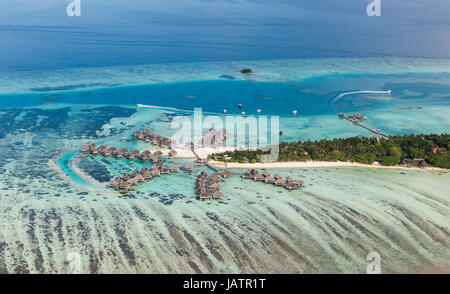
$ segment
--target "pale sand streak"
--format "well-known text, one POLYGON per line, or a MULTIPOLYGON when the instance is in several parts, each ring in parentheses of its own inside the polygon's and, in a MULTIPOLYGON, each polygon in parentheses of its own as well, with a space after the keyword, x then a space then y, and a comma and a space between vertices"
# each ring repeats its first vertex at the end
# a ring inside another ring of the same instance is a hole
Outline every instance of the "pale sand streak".
POLYGON ((212 166, 228 168, 240 168, 271 169, 286 168, 284 169, 293 168, 316 168, 339 167, 354 167, 373 168, 390 169, 413 170, 433 170, 440 171, 438 170, 446 171, 446 169, 438 168, 434 167, 420 168, 411 167, 393 166, 383 166, 378 163, 375 163, 371 165, 367 164, 356 163, 348 162, 335 162, 317 161, 295 162, 280 162, 258 163, 242 163, 228 162, 228 163, 216 161, 208 161, 212 166))

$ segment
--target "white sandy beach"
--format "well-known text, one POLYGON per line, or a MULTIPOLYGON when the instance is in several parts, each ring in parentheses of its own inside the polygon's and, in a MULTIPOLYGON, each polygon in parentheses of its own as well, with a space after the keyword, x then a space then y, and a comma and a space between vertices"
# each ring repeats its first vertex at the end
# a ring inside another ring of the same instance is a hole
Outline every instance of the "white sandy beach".
POLYGON ((208 163, 213 166, 227 168, 248 168, 263 169, 268 168, 272 169, 283 168, 318 168, 341 167, 352 167, 375 168, 389 169, 426 170, 437 170, 448 171, 445 169, 437 168, 433 167, 423 168, 408 167, 398 166, 383 166, 378 163, 371 164, 373 165, 350 162, 331 162, 317 161, 295 162, 279 162, 257 163, 238 163, 230 162, 226 163, 217 161, 209 161, 208 163))
MULTIPOLYGON (((353 162, 337 162, 317 161, 295 162, 278 162, 256 163, 250 163, 222 162, 211 160, 207 162, 212 166, 226 168, 251 168, 262 169, 269 168, 273 169, 282 168, 318 168, 341 167, 355 167, 370 168, 393 169, 422 170, 438 170, 447 171, 447 169, 432 167, 423 168, 399 166, 384 166, 376 162, 370 165, 353 162)), ((208 147, 204 148, 194 149, 200 158, 206 159, 210 154, 236 150, 234 147, 219 147, 217 148, 208 147)), ((183 149, 176 149, 177 153, 177 158, 193 158, 195 157, 191 150, 187 149, 183 149)), ((168 152, 168 150, 161 150, 165 156, 168 152)))

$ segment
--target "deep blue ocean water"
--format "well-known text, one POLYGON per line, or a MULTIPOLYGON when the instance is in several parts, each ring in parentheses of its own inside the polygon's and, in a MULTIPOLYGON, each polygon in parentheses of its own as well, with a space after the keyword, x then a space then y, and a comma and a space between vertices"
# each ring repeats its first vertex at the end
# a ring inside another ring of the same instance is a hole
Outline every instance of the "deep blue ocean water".
POLYGON ((448 105, 449 101, 450 85, 434 82, 449 76, 444 74, 398 75, 343 74, 341 75, 332 74, 324 76, 311 78, 300 81, 284 82, 265 82, 234 80, 197 81, 155 84, 132 86, 118 86, 95 89, 56 90, 52 88, 37 88, 34 93, 0 95, 0 108, 30 107, 51 104, 129 105, 134 107, 138 104, 142 104, 191 110, 200 106, 204 111, 222 113, 225 108, 228 113, 240 113, 244 110, 247 115, 256 114, 257 109, 261 109, 263 114, 283 116, 291 116, 293 110, 298 110, 299 115, 316 115, 335 114, 339 111, 359 111, 395 105, 448 105), (333 104, 333 99, 342 93, 362 89, 383 90, 391 89, 395 94, 393 101, 381 99, 357 99, 362 95, 349 95, 333 104), (420 78, 422 82, 408 82, 412 77, 416 80, 420 78), (238 104, 242 104, 242 109, 238 108, 238 104))
POLYGON ((382 14, 379 18, 366 16, 368 0, 322 1, 297 0, 233 1, 208 1, 186 0, 160 1, 82 0, 81 17, 69 17, 66 13, 67 0, 20 1, 1 1, 0 20, 0 72, 45 69, 163 63, 187 62, 282 59, 293 58, 387 56, 449 58, 450 26, 449 22, 450 2, 446 0, 434 0, 382 1, 382 14))

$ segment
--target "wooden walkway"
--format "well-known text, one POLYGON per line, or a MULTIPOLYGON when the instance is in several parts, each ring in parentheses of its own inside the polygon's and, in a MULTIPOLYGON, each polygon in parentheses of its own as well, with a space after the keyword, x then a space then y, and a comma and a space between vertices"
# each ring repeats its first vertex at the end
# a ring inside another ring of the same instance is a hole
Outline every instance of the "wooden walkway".
MULTIPOLYGON (((204 162, 206 166, 215 172, 216 172, 220 171, 215 167, 214 167, 207 162, 207 160, 206 158, 204 162)), ((204 160, 199 157, 199 156, 195 151, 194 149, 191 149, 192 153, 194 154, 197 159, 202 160, 204 160)))
MULTIPOLYGON (((218 173, 219 171, 219 169, 213 166, 208 163, 208 159, 205 159, 204 164, 209 168, 215 172, 218 173)), ((197 159, 204 160, 202 159, 201 159, 197 153, 196 153, 194 149, 191 149, 192 153, 194 154, 197 159)), ((241 173, 232 172, 230 173, 237 176, 241 176, 241 173)))
POLYGON ((348 116, 342 115, 344 116, 339 116, 351 122, 368 130, 375 134, 382 136, 386 138, 390 138, 388 137, 390 136, 376 129, 371 128, 364 125, 358 122, 360 121, 356 120, 346 117, 348 116))

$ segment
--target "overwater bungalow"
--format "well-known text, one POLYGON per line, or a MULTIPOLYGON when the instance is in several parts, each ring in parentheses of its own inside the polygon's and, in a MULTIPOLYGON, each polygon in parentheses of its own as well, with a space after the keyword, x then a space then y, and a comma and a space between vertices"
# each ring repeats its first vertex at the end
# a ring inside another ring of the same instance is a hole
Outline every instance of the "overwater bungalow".
POLYGON ((121 182, 119 186, 120 189, 129 189, 131 186, 129 183, 124 181, 125 182, 121 182))
POLYGON ((153 155, 152 157, 151 155, 149 159, 151 159, 149 160, 155 163, 159 161, 159 158, 158 157, 153 155))
POLYGON ((179 172, 179 167, 175 165, 174 165, 170 167, 170 172, 179 172))
POLYGON ((259 174, 259 173, 256 169, 252 169, 251 171, 250 169, 250 173, 253 175, 259 174))
POLYGON ((219 191, 217 191, 213 193, 212 198, 215 199, 222 199, 223 197, 222 193, 219 191))
POLYGON ((120 182, 113 180, 111 180, 108 184, 109 187, 113 187, 117 189, 119 187, 120 183, 120 182))
POLYGON ((127 179, 127 183, 131 185, 130 186, 136 185, 137 183, 137 179, 136 178, 132 178, 128 180, 127 179))
POLYGON ((144 179, 152 179, 153 176, 152 173, 151 173, 147 171, 142 174, 142 175, 144 179))
POLYGON ((120 150, 119 148, 119 153, 126 154, 128 153, 128 150, 125 148, 121 148, 120 150))
POLYGON ((94 149, 92 151, 91 149, 91 153, 94 155, 97 155, 99 153, 98 149, 94 149))
POLYGON ((152 170, 151 172, 153 177, 158 176, 162 175, 161 174, 159 170, 152 170))
POLYGON ((265 177, 264 182, 268 184, 273 184, 275 183, 275 179, 270 176, 266 176, 268 177, 265 177))
POLYGON ((298 181, 295 181, 295 184, 298 186, 296 187, 300 187, 304 186, 304 181, 300 180, 296 180, 298 181))
POLYGON ((153 165, 150 169, 153 171, 154 170, 159 170, 160 167, 159 164, 157 164, 153 165))
POLYGON ((187 165, 183 167, 183 171, 184 170, 188 172, 193 172, 195 168, 194 169, 194 165, 187 165))
POLYGON ((106 156, 105 157, 110 155, 110 152, 106 149, 105 149, 101 151, 102 156, 106 156))
POLYGON ((218 190, 220 188, 220 184, 217 182, 215 182, 211 184, 209 186, 210 191, 211 190, 218 190))
POLYGON ((282 179, 276 179, 275 181, 275 185, 278 186, 283 186, 284 185, 284 181, 283 183, 282 179))
POLYGON ((177 152, 174 150, 170 150, 168 154, 170 156, 168 157, 173 157, 177 155, 177 152))
POLYGON ((223 173, 223 177, 226 178, 231 177, 233 175, 230 171, 226 171, 223 173))
POLYGON ((148 171, 148 168, 147 167, 143 167, 140 171, 141 174, 143 174, 148 171))
POLYGON ((157 157, 159 157, 163 155, 163 152, 162 152, 159 150, 155 152, 154 153, 153 155, 157 157))
POLYGON ((354 113, 347 116, 350 119, 355 120, 353 121, 365 120, 368 118, 358 113, 354 113))
POLYGON ((138 183, 140 182, 144 182, 145 180, 146 179, 142 176, 144 175, 138 174, 135 178, 138 183))
POLYGON ((269 172, 265 171, 263 171, 262 174, 262 176, 266 177, 270 177, 271 175, 269 172))
POLYGON ((245 172, 242 174, 242 178, 247 179, 252 179, 255 177, 249 172, 245 172))
POLYGON ((206 199, 210 199, 210 195, 208 193, 204 192, 200 194, 200 200, 206 199))
POLYGON ((95 149, 96 149, 96 144, 92 142, 88 145, 89 147, 89 148, 91 151, 95 149))
POLYGON ((139 174, 139 171, 136 169, 132 172, 132 176, 135 177, 139 174))
POLYGON ((282 180, 282 178, 278 173, 274 175, 275 180, 280 180, 278 179, 282 180))
POLYGON ((127 173, 125 173, 123 177, 123 180, 126 181, 127 181, 131 178, 129 174, 127 173))
POLYGON ((141 135, 141 131, 137 130, 133 132, 133 134, 135 137, 139 137, 137 136, 141 135))
POLYGON ((288 183, 290 182, 287 183, 284 185, 286 189, 288 189, 290 191, 294 190, 298 188, 296 184, 294 183, 288 183))
POLYGON ((87 145, 83 146, 80 148, 81 153, 82 152, 86 152, 90 150, 89 146, 87 145))
POLYGON ((292 183, 295 181, 289 176, 287 177, 286 178, 286 182, 288 183, 292 183))
POLYGON ((162 167, 164 168, 161 168, 161 174, 170 174, 170 169, 166 167, 162 167))
POLYGON ((265 177, 260 174, 256 174, 255 176, 254 174, 254 181, 264 181, 265 177))

